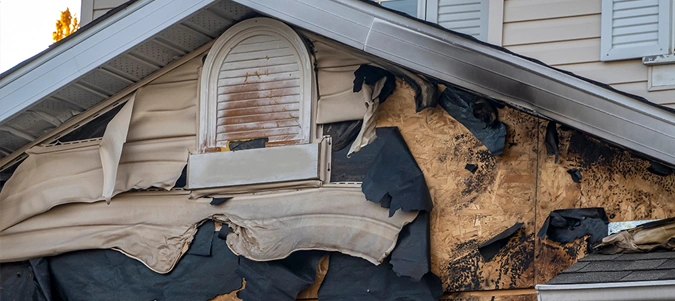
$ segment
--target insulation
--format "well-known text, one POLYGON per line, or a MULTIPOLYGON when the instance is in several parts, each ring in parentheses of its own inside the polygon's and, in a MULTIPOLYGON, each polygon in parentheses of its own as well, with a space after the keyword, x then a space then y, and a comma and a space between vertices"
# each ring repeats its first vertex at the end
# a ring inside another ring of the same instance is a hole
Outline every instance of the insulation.
POLYGON ((601 243, 596 247, 601 253, 608 254, 613 254, 627 252, 648 252, 657 249, 663 249, 675 251, 675 217, 663 220, 657 221, 644 224, 632 229, 622 231, 603 238, 601 243))
POLYGON ((46 211, 55 206, 75 202, 93 202, 110 199, 114 195, 128 190, 155 187, 166 189, 173 187, 187 161, 189 151, 196 148, 196 131, 197 73, 202 61, 197 57, 140 89, 130 99, 108 125, 102 139, 98 140, 53 146, 36 146, 27 151, 29 157, 21 163, 0 193, 0 230, 5 229, 27 218, 46 211))
POLYGON ((248 196, 237 196, 218 206, 210 206, 210 199, 189 200, 186 192, 168 194, 159 192, 127 193, 114 197, 109 205, 102 202, 92 203, 76 203, 60 206, 24 221, 0 233, 0 262, 11 262, 37 257, 54 255, 77 250, 107 248, 116 249, 142 262, 155 272, 164 273, 170 272, 193 238, 198 224, 205 219, 212 218, 225 222, 235 231, 227 236, 227 245, 234 253, 254 260, 265 261, 285 258, 294 251, 311 249, 343 252, 366 259, 374 264, 381 262, 394 249, 399 231, 404 225, 413 221, 418 214, 399 212, 392 218, 388 218, 388 210, 366 200, 358 188, 322 188, 289 192, 248 196))

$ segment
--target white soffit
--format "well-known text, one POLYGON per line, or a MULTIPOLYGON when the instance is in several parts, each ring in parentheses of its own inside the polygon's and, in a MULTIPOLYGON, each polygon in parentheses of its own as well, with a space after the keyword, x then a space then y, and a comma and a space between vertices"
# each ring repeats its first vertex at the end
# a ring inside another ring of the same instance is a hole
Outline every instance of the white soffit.
POLYGON ((546 117, 675 166, 675 113, 641 101, 526 59, 380 8, 362 1, 330 0, 321 1, 305 0, 232 0, 261 12, 414 70, 497 99, 505 101, 541 116, 546 117))
POLYGON ((253 14, 252 10, 228 0, 138 0, 115 9, 65 40, 52 46, 49 50, 0 76, 0 168, 15 159, 29 144, 48 142, 53 131, 69 119, 93 107, 215 39, 233 24, 253 14))

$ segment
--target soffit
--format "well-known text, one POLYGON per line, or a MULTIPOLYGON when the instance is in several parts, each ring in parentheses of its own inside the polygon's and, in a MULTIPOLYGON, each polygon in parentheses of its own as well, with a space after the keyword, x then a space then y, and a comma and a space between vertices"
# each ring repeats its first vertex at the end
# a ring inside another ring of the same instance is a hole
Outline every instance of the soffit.
POLYGON ((180 1, 176 0, 139 0, 126 3, 77 32, 76 36, 71 37, 1 75, 0 84, 0 163, 9 163, 7 156, 50 133, 65 122, 97 105, 215 39, 233 24, 254 14, 252 10, 231 1, 223 0, 180 1))

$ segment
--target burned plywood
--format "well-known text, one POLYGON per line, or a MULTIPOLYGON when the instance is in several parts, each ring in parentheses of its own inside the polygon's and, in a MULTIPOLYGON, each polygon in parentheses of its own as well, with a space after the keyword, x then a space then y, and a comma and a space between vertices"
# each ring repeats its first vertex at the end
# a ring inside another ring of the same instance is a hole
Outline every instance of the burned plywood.
MULTIPOLYGON (((601 207, 605 209, 609 222, 667 218, 675 215, 675 175, 661 176, 648 172, 649 162, 631 155, 627 152, 609 145, 582 133, 572 130, 564 130, 558 127, 559 141, 559 161, 556 165, 554 156, 547 156, 544 140, 539 142, 538 175, 536 206, 536 228, 540 228, 551 211, 558 209, 601 207), (577 168, 583 176, 579 183, 575 183, 568 170, 577 168)), ((564 244, 537 239, 536 250, 536 283, 545 283, 586 255, 588 237, 564 244)), ((542 120, 539 124, 539 134, 541 138, 546 132, 546 122, 542 120)))
POLYGON ((499 114, 501 120, 508 125, 507 142, 503 154, 498 157, 491 156, 487 148, 464 127, 440 107, 426 109, 415 113, 414 91, 400 80, 397 89, 379 108, 378 127, 397 126, 425 176, 434 202, 434 208, 431 212, 431 248, 432 272, 442 278, 445 292, 476 290, 483 290, 532 287, 534 283, 533 272, 534 248, 534 210, 537 133, 537 119, 509 108, 500 109, 499 114), (523 227, 491 261, 486 262, 478 252, 478 245, 505 230, 517 222, 526 223, 523 227), (464 169, 467 163, 477 164, 478 168, 474 174, 464 169))

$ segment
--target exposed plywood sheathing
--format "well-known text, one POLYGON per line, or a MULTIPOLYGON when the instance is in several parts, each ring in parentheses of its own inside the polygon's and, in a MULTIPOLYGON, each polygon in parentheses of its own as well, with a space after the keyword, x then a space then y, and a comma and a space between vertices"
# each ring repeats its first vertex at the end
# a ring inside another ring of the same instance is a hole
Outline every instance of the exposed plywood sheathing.
MULTIPOLYGON (((545 148, 541 144, 539 152, 536 219, 537 227, 541 226, 550 212, 557 209, 581 207, 604 207, 611 222, 652 219, 661 219, 675 216, 675 174, 664 177, 648 173, 649 162, 633 157, 627 152, 609 146, 587 136, 570 131, 558 130, 560 137, 560 152, 559 163, 555 164, 552 157, 546 156, 545 148), (574 183, 566 171, 571 168, 581 169, 582 179, 580 184, 574 183)), ((535 266, 536 266, 536 283, 546 283, 560 272, 573 264, 577 259, 586 255, 586 242, 582 240, 563 245, 546 240, 537 242, 535 266)), ((545 123, 541 123, 539 133, 540 137, 545 135, 545 123)))
POLYGON ((534 282, 533 266, 534 254, 534 213, 537 119, 510 109, 502 110, 500 118, 508 125, 509 135, 504 153, 501 157, 492 157, 484 146, 465 128, 440 107, 428 109, 416 114, 412 91, 399 81, 397 90, 381 105, 378 126, 398 126, 411 151, 425 175, 435 206, 431 215, 431 243, 432 271, 443 280, 444 288, 446 292, 458 291, 531 287, 534 282), (523 228, 505 248, 509 252, 500 252, 491 262, 485 262, 478 252, 478 245, 516 223, 525 222, 523 228), (480 165, 475 175, 463 168, 468 162, 480 165))
MULTIPOLYGON (((440 108, 434 108, 415 113, 412 90, 399 80, 396 91, 380 107, 378 126, 398 126, 424 174, 434 201, 431 224, 431 243, 432 271, 442 278, 445 292, 515 289, 531 288, 536 284, 545 283, 586 254, 586 241, 582 239, 564 246, 548 240, 541 241, 534 236, 550 212, 556 209, 580 207, 604 207, 611 221, 666 218, 675 215, 675 175, 660 177, 647 172, 649 162, 632 156, 628 153, 602 144, 586 135, 573 131, 560 131, 560 162, 555 165, 553 156, 547 156, 544 141, 547 120, 539 119, 510 108, 499 109, 499 118, 506 124, 508 129, 504 154, 496 157, 490 156, 485 147, 466 129, 440 108), (522 230, 518 231, 494 259, 486 263, 476 249, 479 245, 517 222, 525 223, 522 230), (580 184, 574 183, 567 171, 571 168, 580 168, 583 178, 580 184), (479 164, 479 170, 473 174, 463 168, 468 163, 479 164)), ((532 300, 530 296, 514 296, 504 300, 532 300)), ((483 300, 475 295, 465 300, 483 300)))
POLYGON ((648 71, 649 67, 644 65, 640 58, 611 62, 600 62, 601 0, 546 0, 542 1, 532 0, 509 0, 504 2, 503 45, 510 50, 520 54, 538 59, 557 68, 573 72, 582 76, 609 84, 618 89, 644 97, 653 102, 674 107, 675 103, 675 90, 655 91, 651 92, 647 90, 648 71))

